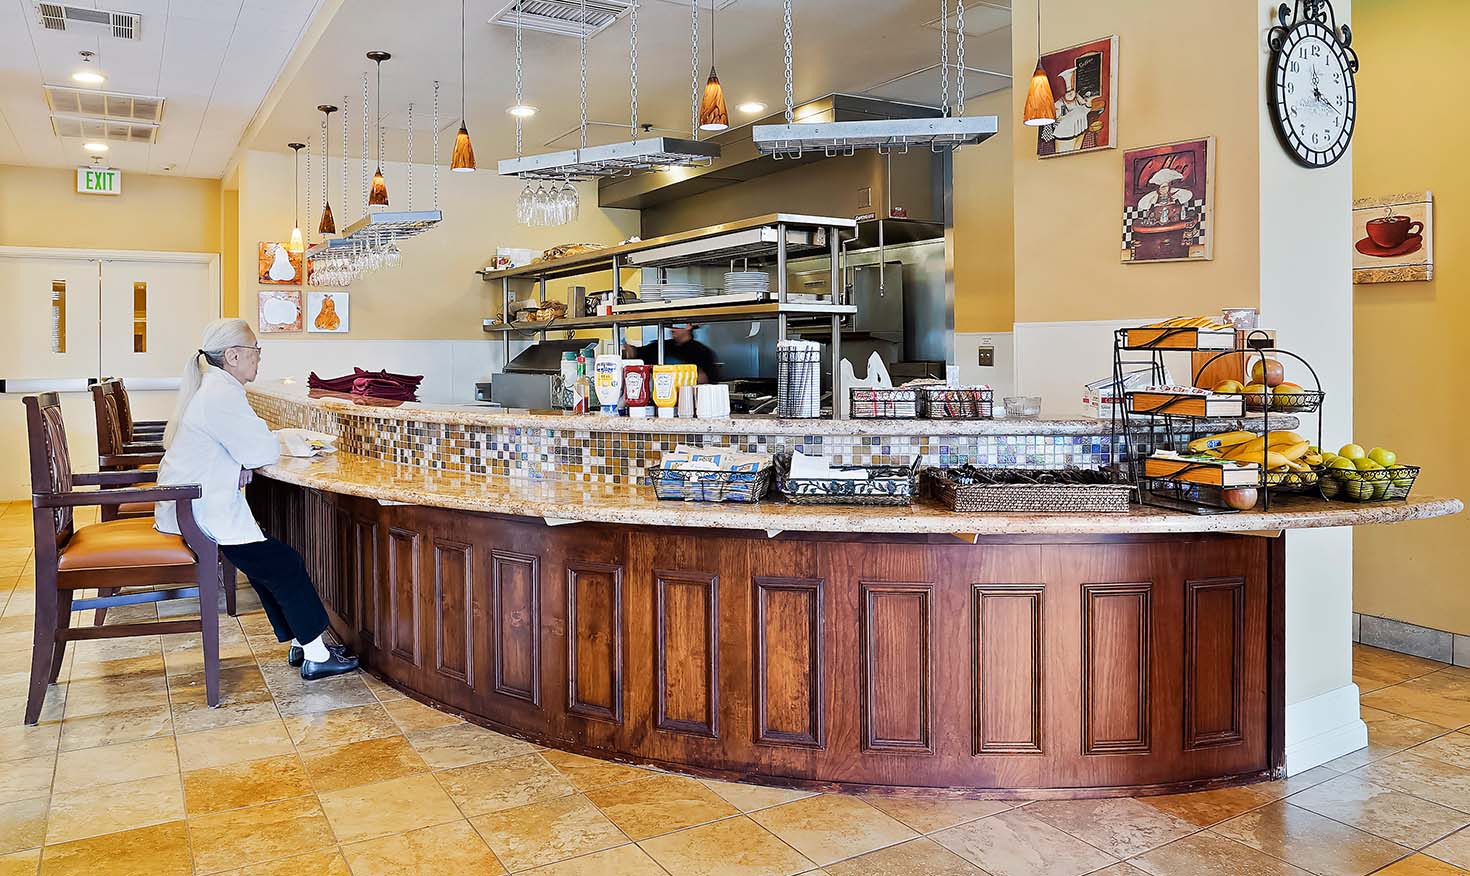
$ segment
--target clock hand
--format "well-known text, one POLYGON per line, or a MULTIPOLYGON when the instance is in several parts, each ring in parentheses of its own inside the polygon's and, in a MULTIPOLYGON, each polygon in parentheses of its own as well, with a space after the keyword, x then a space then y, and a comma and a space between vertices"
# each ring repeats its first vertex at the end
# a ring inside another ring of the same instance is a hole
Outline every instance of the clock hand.
POLYGON ((1329 101, 1323 96, 1319 94, 1317 97, 1317 102, 1319 102, 1336 114, 1341 115, 1341 112, 1329 101))

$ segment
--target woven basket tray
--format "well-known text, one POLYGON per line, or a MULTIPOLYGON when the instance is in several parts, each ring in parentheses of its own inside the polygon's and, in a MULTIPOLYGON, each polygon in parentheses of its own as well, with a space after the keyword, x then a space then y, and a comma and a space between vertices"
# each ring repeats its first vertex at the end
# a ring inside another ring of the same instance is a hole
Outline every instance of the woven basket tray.
MULTIPOLYGON (((1129 485, 1105 483, 958 483, 942 470, 930 470, 929 481, 933 497, 952 510, 963 512, 1051 513, 1126 513, 1129 509, 1134 488, 1129 485)), ((994 470, 991 474, 997 480, 1028 480, 1046 476, 1047 472, 1039 470, 994 470)))

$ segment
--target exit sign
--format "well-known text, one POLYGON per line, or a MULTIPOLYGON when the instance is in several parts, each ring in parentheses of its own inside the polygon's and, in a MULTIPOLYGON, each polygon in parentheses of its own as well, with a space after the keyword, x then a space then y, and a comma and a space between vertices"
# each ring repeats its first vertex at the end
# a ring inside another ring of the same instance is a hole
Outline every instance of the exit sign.
POLYGON ((122 179, 120 170, 89 167, 79 167, 77 171, 77 192, 87 194, 120 195, 122 191, 122 179))

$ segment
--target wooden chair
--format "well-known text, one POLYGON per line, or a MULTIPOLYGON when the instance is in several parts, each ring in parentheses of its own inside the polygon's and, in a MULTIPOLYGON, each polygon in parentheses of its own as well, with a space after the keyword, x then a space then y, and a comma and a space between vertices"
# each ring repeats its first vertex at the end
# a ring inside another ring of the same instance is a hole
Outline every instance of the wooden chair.
MULTIPOLYGON (((128 484, 132 486, 144 486, 156 480, 156 470, 164 452, 164 446, 158 442, 128 441, 123 417, 128 409, 127 394, 120 379, 112 378, 94 384, 90 387, 94 405, 99 455, 98 464, 100 471, 129 471, 151 472, 151 476, 128 484)), ((103 506, 100 517, 104 522, 116 519, 147 518, 151 521, 154 509, 153 502, 127 502, 114 506, 103 506)), ((237 589, 235 567, 221 555, 221 579, 225 593, 227 613, 231 616, 237 615, 237 589)), ((105 623, 106 607, 96 609, 95 626, 101 626, 105 623)), ((108 597, 116 595, 118 588, 99 588, 99 596, 108 597)))
MULTIPOLYGON (((156 470, 164 452, 164 446, 158 442, 138 442, 129 440, 124 427, 122 409, 125 405, 126 391, 119 392, 120 380, 112 379, 93 384, 90 388, 94 406, 98 452, 99 471, 156 470)), ((152 503, 126 503, 115 507, 103 507, 101 517, 105 520, 151 516, 153 511, 152 503)))
POLYGON ((218 545, 201 530, 193 516, 192 501, 203 494, 198 485, 135 487, 139 480, 156 480, 156 473, 135 471, 72 473, 59 397, 54 393, 25 397, 32 486, 36 600, 32 666, 24 721, 28 726, 37 723, 48 685, 57 681, 68 641, 193 632, 201 632, 207 704, 217 706, 220 692, 218 591, 220 570, 218 545), (71 628, 72 611, 157 602, 198 596, 200 619, 71 628), (151 517, 115 520, 77 527, 73 522, 73 507, 176 500, 182 537, 156 531, 151 517), (77 599, 75 591, 93 588, 110 590, 114 595, 77 599), (186 583, 192 584, 118 595, 120 587, 156 587, 186 583), (98 485, 95 491, 75 490, 76 485, 98 485))
POLYGON ((166 429, 166 420, 147 421, 135 421, 132 415, 129 396, 121 378, 111 378, 107 383, 116 403, 123 438, 126 443, 160 442, 166 429))

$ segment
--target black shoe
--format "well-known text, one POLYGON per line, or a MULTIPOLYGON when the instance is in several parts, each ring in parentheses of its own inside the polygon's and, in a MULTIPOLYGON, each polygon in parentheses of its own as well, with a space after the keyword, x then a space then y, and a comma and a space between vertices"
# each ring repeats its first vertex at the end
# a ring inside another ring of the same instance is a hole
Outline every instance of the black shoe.
POLYGON ((300 672, 301 678, 308 681, 322 679, 344 674, 357 670, 359 666, 358 657, 346 654, 344 650, 336 648, 329 648, 329 659, 321 662, 307 660, 303 660, 300 672))
MULTIPOLYGON (((288 651, 288 665, 294 668, 301 666, 305 660, 305 656, 303 647, 299 645, 291 645, 288 651)), ((348 653, 345 645, 329 644, 325 647, 327 647, 330 653, 340 656, 353 656, 348 653)))

